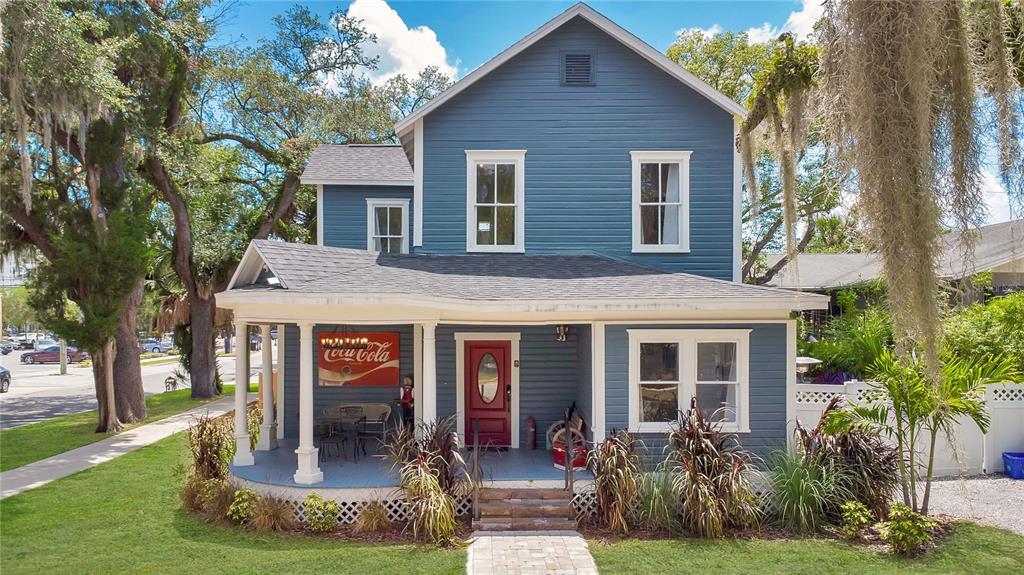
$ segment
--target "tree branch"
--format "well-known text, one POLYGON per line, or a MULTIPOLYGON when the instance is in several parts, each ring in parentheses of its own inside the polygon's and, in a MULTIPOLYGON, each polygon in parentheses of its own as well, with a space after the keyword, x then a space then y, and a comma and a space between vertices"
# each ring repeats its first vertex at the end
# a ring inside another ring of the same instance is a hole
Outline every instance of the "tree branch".
POLYGON ((39 249, 46 257, 52 261, 58 258, 58 253, 49 236, 41 224, 34 219, 18 202, 10 202, 9 206, 5 206, 8 214, 20 228, 20 232, 12 236, 19 241, 33 245, 39 249))
MULTIPOLYGON (((752 283, 762 285, 773 279, 778 272, 789 263, 789 258, 788 254, 783 254, 779 261, 768 269, 764 274, 754 279, 752 283)), ((794 252, 797 256, 804 251, 814 235, 816 226, 813 218, 808 218, 808 223, 804 234, 797 246, 794 252)))

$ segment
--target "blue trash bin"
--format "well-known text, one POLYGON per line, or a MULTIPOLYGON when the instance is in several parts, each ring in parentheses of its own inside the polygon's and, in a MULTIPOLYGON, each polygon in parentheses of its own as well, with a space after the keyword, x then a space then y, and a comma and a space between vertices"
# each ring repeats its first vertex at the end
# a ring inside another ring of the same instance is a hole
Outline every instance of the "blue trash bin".
POLYGON ((1017 480, 1024 480, 1024 452, 1003 452, 1002 456, 1003 460, 1004 468, 1005 473, 1010 477, 1017 480))

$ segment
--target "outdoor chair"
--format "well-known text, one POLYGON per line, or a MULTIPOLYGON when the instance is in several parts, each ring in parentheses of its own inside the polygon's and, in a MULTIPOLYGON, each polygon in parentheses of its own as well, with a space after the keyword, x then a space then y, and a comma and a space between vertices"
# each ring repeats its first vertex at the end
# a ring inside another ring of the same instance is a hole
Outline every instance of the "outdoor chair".
POLYGON ((336 456, 340 458, 342 453, 342 449, 348 438, 341 432, 340 425, 340 421, 336 418, 326 415, 316 420, 317 437, 319 444, 319 460, 326 460, 330 455, 329 447, 334 445, 336 456))
POLYGON ((374 441, 374 451, 385 440, 388 429, 388 423, 390 418, 391 406, 387 404, 369 404, 363 406, 364 418, 362 424, 357 433, 360 447, 364 455, 366 455, 366 442, 370 440, 374 441))

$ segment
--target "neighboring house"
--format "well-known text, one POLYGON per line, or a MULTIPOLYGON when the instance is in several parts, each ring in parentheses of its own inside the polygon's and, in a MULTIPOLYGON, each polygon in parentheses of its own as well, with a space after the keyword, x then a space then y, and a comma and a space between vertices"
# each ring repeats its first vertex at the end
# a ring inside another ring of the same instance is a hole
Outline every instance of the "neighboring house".
MULTIPOLYGON (((1024 289, 1024 220, 1015 220, 980 227, 975 232, 973 252, 966 252, 959 233, 951 231, 941 239, 941 254, 937 267, 938 276, 952 289, 959 292, 960 301, 972 301, 981 296, 961 281, 980 273, 991 273, 991 294, 1000 295, 1024 289)), ((767 285, 826 294, 833 296, 841 289, 854 287, 882 278, 882 264, 877 253, 804 253, 798 255, 796 266, 789 264, 782 268, 767 285)), ((769 254, 766 259, 769 266, 775 265, 784 254, 769 254)))
POLYGON ((320 462, 324 416, 345 417, 335 406, 392 404, 391 424, 396 423, 400 380, 413 379, 414 417, 425 422, 454 415, 458 433, 471 445, 478 425, 480 443, 511 448, 489 455, 491 480, 559 479, 549 456, 526 451, 529 420, 536 422, 538 447, 545 449, 545 430, 573 405, 585 423, 586 440, 598 442, 615 430, 634 430, 658 456, 671 424, 695 394, 708 414, 762 456, 786 444, 795 411, 795 311, 826 307, 827 297, 740 283, 740 163, 734 145, 736 123, 745 110, 585 4, 577 4, 477 69, 395 126, 401 145, 320 146, 312 156, 301 181, 317 186, 319 246, 254 240, 218 305, 232 310, 239 325, 279 326, 284 376, 275 411, 270 409, 254 455, 241 434, 232 472, 254 484, 340 488, 396 485, 385 464, 364 473, 350 463, 320 462))

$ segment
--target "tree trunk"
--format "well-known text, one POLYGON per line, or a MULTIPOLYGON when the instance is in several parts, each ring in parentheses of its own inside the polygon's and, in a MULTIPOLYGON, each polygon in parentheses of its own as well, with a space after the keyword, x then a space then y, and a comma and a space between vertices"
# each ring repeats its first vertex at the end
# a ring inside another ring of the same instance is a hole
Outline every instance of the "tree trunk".
POLYGON ((211 294, 208 299, 195 298, 190 302, 191 360, 191 389, 193 398, 209 398, 218 394, 216 367, 216 356, 214 346, 214 324, 216 307, 215 296, 211 294))
POLYGON ((139 354, 136 326, 136 319, 143 297, 144 281, 140 279, 134 290, 128 295, 123 313, 119 321, 115 337, 117 353, 113 364, 115 401, 118 419, 123 423, 134 423, 145 419, 147 414, 139 354))
POLYGON ((928 462, 926 479, 924 493, 921 503, 921 508, 920 513, 927 516, 929 503, 931 486, 934 469, 934 464, 935 448, 938 430, 936 427, 930 431, 930 440, 928 462))
POLYGON ((94 360, 94 374, 97 390, 97 395, 99 402, 99 420, 96 433, 116 433, 122 429, 122 424, 117 418, 113 380, 114 340, 110 338, 96 353, 94 360))

